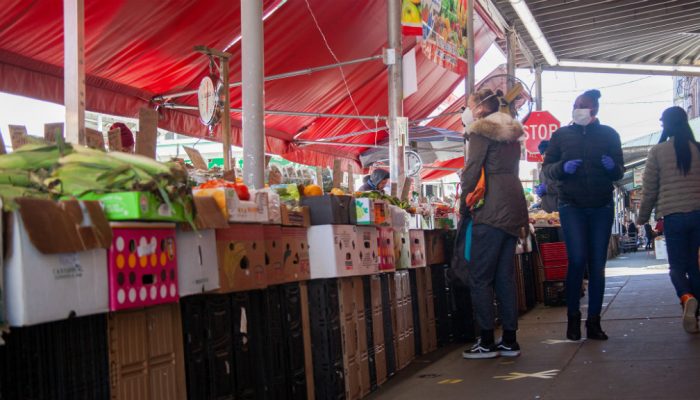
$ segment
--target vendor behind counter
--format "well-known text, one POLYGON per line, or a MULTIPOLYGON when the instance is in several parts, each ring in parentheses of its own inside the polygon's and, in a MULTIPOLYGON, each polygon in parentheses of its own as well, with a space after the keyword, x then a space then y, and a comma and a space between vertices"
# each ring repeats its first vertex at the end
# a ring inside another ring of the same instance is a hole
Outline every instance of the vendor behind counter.
POLYGON ((363 179, 364 183, 359 189, 360 192, 377 191, 383 191, 389 181, 390 173, 383 169, 375 169, 370 175, 366 175, 363 179))

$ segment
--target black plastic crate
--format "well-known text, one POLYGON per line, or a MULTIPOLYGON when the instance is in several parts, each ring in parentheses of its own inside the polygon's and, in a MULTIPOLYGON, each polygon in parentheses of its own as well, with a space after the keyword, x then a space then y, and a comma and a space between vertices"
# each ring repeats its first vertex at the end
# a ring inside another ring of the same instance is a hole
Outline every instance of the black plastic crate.
POLYGON ((342 337, 339 317, 339 308, 337 282, 335 279, 325 279, 323 280, 313 280, 308 282, 309 308, 314 373, 314 384, 316 399, 322 400, 329 399, 343 399, 345 395, 345 389, 344 372, 342 356, 342 337))
POLYGON ((469 289, 465 287, 455 286, 452 292, 453 308, 454 311, 452 321, 453 335, 456 342, 463 343, 475 341, 476 336, 476 326, 473 313, 473 309, 471 297, 469 289))
POLYGON ((109 399, 109 381, 106 315, 95 315, 21 328, 13 328, 10 334, 4 334, 6 344, 0 348, 0 399, 109 399))
POLYGON ((397 370, 397 357, 394 345, 394 333, 392 319, 390 290, 389 285, 389 279, 394 279, 392 274, 381 274, 380 276, 381 290, 384 337, 386 355, 387 371, 387 377, 393 376, 397 370))
POLYGON ((454 342, 453 318, 454 312, 452 294, 452 289, 447 276, 448 272, 448 265, 435 265, 431 267, 433 291, 437 342, 438 347, 442 347, 454 342))
MULTIPOLYGON (((377 377, 375 353, 373 316, 371 292, 371 276, 363 276, 362 279, 363 288, 364 306, 365 304, 364 310, 366 325, 365 333, 367 338, 368 358, 368 362, 370 381, 370 389, 373 393, 377 388, 377 377)), ((360 334, 364 334, 361 331, 360 334)))
POLYGON ((412 268, 409 272, 410 291, 412 300, 411 305, 412 303, 413 328, 414 332, 414 351, 416 356, 422 355, 422 340, 419 310, 417 276, 418 271, 412 268))
POLYGON ((273 286, 262 291, 263 303, 263 310, 261 314, 263 322, 262 329, 262 336, 264 340, 264 354, 265 384, 266 394, 265 398, 270 399, 285 399, 287 395, 286 374, 287 365, 286 348, 285 344, 286 340, 283 322, 283 301, 280 288, 279 286, 273 286))
POLYGON ((299 283, 292 283, 280 286, 280 291, 282 299, 282 318, 285 341, 285 351, 287 364, 286 371, 287 398, 303 400, 307 398, 303 331, 301 317, 301 298, 299 283))
POLYGON ((258 291, 235 293, 231 296, 232 306, 234 362, 235 377, 236 399, 252 399, 265 398, 265 370, 263 360, 263 340, 260 320, 262 319, 261 295, 258 291))
POLYGON ((526 253, 521 255, 522 261, 522 266, 524 282, 526 307, 529 310, 536 306, 536 296, 535 267, 533 253, 526 253))
POLYGON ((565 281, 543 281, 544 305, 552 307, 561 306, 566 306, 566 298, 565 281))
POLYGON ((535 237, 537 245, 547 243, 560 242, 564 240, 563 232, 562 232, 561 228, 555 227, 544 227, 540 228, 535 228, 535 237))

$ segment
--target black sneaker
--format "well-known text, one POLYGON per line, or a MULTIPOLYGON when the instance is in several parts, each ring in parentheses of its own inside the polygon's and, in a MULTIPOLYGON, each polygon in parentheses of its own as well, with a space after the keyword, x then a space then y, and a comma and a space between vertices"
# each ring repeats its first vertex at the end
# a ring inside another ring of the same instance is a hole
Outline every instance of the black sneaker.
POLYGON ((516 357, 520 355, 521 351, 519 344, 516 342, 510 343, 506 343, 502 341, 495 345, 500 355, 500 356, 507 357, 516 357))
POLYGON ((479 340, 472 347, 468 349, 463 352, 463 358, 468 359, 484 359, 495 358, 499 356, 499 352, 497 349, 495 344, 486 345, 482 345, 481 340, 479 340))

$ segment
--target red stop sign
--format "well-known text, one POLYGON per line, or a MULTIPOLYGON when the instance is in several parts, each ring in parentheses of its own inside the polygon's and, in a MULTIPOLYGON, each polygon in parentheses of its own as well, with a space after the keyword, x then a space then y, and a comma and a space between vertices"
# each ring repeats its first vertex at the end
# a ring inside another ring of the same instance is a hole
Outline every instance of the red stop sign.
POLYGON ((523 127, 526 134, 525 144, 526 160, 533 162, 542 162, 542 156, 539 154, 538 147, 541 141, 550 139, 553 132, 560 127, 560 122, 551 114, 547 111, 533 111, 523 123, 523 127))

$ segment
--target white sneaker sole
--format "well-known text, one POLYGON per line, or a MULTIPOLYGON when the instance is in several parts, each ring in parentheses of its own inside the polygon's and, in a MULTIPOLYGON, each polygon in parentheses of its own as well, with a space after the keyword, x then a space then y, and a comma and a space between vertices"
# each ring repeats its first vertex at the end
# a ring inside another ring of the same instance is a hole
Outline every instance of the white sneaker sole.
POLYGON ((463 355, 462 353, 464 359, 489 359, 496 358, 499 356, 499 352, 495 351, 496 352, 478 353, 471 353, 463 352, 463 355))
POLYGON ((696 315, 698 308, 698 303, 697 299, 693 297, 688 299, 684 305, 683 320, 683 326, 686 332, 691 333, 696 333, 699 331, 698 327, 698 323, 696 315))
POLYGON ((500 352, 499 350, 500 356, 505 357, 516 357, 520 356, 521 352, 520 350, 509 351, 505 351, 501 350, 500 352))

